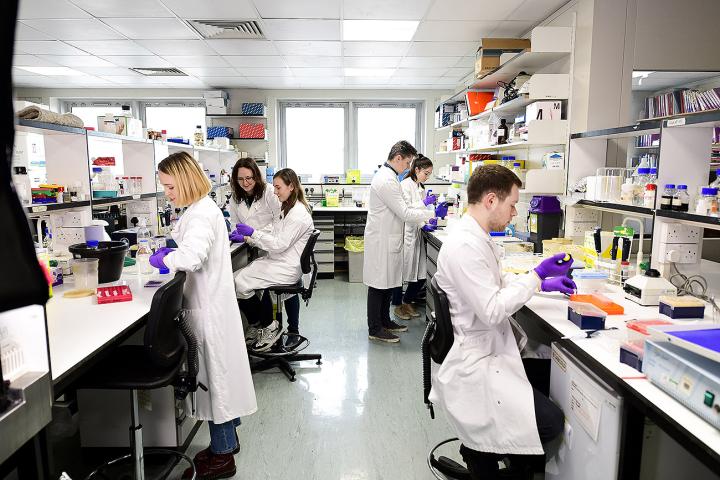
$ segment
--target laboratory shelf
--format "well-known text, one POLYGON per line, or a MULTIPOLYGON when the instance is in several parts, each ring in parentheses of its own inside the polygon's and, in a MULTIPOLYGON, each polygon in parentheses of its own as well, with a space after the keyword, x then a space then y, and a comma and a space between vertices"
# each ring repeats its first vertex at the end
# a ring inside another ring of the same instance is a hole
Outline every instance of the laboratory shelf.
POLYGON ((88 130, 87 133, 89 137, 95 137, 112 139, 119 140, 124 142, 143 143, 152 143, 154 140, 144 139, 145 138, 132 137, 105 132, 101 132, 93 130, 88 130))
POLYGON ((710 128, 715 127, 720 127, 720 110, 710 110, 708 111, 696 112, 685 114, 662 120, 662 128, 687 127, 692 127, 699 128, 706 127, 710 128))
POLYGON ((268 139, 266 138, 248 138, 234 137, 230 137, 230 140, 250 141, 268 141, 268 139))
POLYGON ((57 133, 60 134, 75 134, 86 135, 86 129, 82 128, 73 127, 31 120, 17 119, 17 126, 26 127, 26 129, 36 130, 40 130, 42 131, 37 133, 50 134, 57 133))
POLYGON ((151 192, 153 193, 138 194, 108 198, 100 198, 92 200, 92 207, 99 206, 126 203, 132 201, 157 197, 159 193, 151 192))
POLYGON ((524 50, 494 70, 474 81, 469 88, 476 89, 492 89, 497 88, 498 81, 509 82, 514 78, 522 71, 534 73, 540 69, 570 55, 570 52, 533 52, 529 50, 524 50))
POLYGON ((87 201, 78 201, 65 203, 47 204, 39 204, 29 205, 23 206, 28 213, 33 214, 66 210, 76 208, 85 207, 90 205, 90 201, 86 200, 87 201))
POLYGON ((465 153, 488 152, 506 150, 511 150, 526 149, 540 147, 551 147, 560 145, 564 145, 564 143, 539 143, 523 141, 515 142, 497 145, 483 147, 465 150, 465 153))
POLYGON ((266 119, 267 117, 268 116, 260 115, 253 115, 233 114, 210 114, 205 116, 208 118, 245 118, 266 119))
POLYGON ((686 212, 681 212, 669 210, 655 210, 656 217, 659 217, 671 219, 685 223, 692 224, 705 228, 711 228, 720 230, 720 218, 686 212))
POLYGON ((652 218, 654 214, 654 210, 650 208, 607 202, 599 202, 587 200, 579 200, 576 205, 591 209, 613 213, 618 213, 622 214, 629 213, 639 216, 648 218, 652 218))
POLYGON ((661 120, 655 120, 653 121, 648 121, 631 125, 612 128, 589 131, 571 134, 570 138, 575 140, 582 139, 609 139, 635 137, 642 135, 655 134, 660 133, 661 120))

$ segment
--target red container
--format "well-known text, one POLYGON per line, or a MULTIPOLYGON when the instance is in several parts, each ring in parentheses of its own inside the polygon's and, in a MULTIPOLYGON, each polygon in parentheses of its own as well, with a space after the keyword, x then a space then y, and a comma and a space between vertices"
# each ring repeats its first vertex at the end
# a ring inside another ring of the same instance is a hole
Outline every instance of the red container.
POLYGON ((99 304, 112 303, 128 301, 132 301, 132 293, 130 287, 127 285, 116 285, 118 286, 98 287, 96 292, 97 302, 99 304))
POLYGON ((254 139, 265 139, 265 124, 249 123, 241 123, 239 126, 239 138, 254 139))

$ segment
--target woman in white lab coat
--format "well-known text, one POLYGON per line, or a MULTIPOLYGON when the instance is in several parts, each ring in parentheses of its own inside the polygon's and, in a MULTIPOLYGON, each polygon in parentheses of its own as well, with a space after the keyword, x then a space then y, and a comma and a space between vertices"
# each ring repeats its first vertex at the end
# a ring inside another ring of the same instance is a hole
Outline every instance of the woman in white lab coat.
POLYGON ((281 206, 279 201, 273 190, 273 186, 266 183, 256 162, 249 158, 240 158, 233 167, 230 182, 232 197, 228 205, 231 224, 243 223, 258 230, 270 225, 279 218, 281 206))
MULTIPOLYGON (((398 287, 393 293, 392 305, 395 316, 405 320, 420 316, 413 307, 411 303, 416 301, 425 284, 426 272, 426 255, 425 244, 421 232, 424 222, 420 223, 406 222, 404 226, 403 259, 403 279, 408 285, 403 296, 402 287, 398 287)), ((429 205, 431 209, 436 199, 434 195, 426 195, 424 184, 432 174, 433 164, 430 159, 420 154, 412 163, 408 175, 400 183, 404 200, 409 207, 428 210, 429 205)))
POLYGON ((212 186, 197 163, 186 151, 170 155, 158 164, 158 175, 168 199, 177 207, 188 207, 172 231, 172 237, 178 245, 177 249, 160 249, 150 260, 155 267, 167 266, 170 270, 187 272, 184 294, 184 307, 188 310, 191 324, 198 341, 199 367, 198 381, 208 387, 208 391, 198 390, 196 418, 209 421, 211 442, 209 447, 195 456, 198 477, 203 478, 214 475, 232 475, 235 471, 234 455, 238 450, 236 428, 240 423, 240 417, 254 413, 257 409, 255 393, 243 336, 242 324, 232 283, 232 268, 225 221, 219 207, 207 196, 212 186))
MULTIPOLYGON (((248 225, 240 223, 230 237, 233 242, 247 242, 251 245, 267 251, 268 255, 252 262, 235 274, 235 288, 239 303, 250 325, 245 339, 252 351, 260 352, 267 351, 272 346, 282 333, 279 323, 272 318, 272 303, 266 288, 273 285, 290 285, 296 283, 302 276, 300 258, 314 227, 309 207, 305 199, 302 187, 295 172, 288 168, 279 170, 274 176, 273 181, 275 192, 281 204, 280 218, 269 227, 263 230, 257 230, 248 225)), ((298 324, 288 324, 288 333, 298 333, 298 324)), ((293 317, 288 313, 288 323, 293 317)))
MULTIPOLYGON (((503 230, 515 215, 520 183, 514 173, 504 167, 493 165, 478 168, 472 175, 468 185, 468 211, 442 245, 438 258, 435 280, 448 297, 455 341, 442 364, 433 371, 431 401, 443 408, 462 443, 461 452, 474 479, 494 479, 498 473, 498 460, 505 455, 543 455, 543 445, 561 433, 563 426, 563 413, 546 396, 533 388, 526 375, 514 331, 523 332, 511 318, 538 290, 572 293, 575 284, 565 276, 571 262, 563 262, 564 253, 543 261, 533 272, 518 276, 502 273, 500 266, 501 250, 491 239, 489 232, 503 230)), ((518 469, 528 471, 528 463, 525 457, 516 457, 518 469)))

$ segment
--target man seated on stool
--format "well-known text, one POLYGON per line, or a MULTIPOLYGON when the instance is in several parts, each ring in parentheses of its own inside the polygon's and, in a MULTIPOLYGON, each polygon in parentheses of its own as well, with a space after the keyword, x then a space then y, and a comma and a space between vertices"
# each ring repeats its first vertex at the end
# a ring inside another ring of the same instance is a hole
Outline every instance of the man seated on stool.
POLYGON ((549 398, 533 388, 524 369, 513 328, 520 328, 510 317, 528 301, 536 291, 572 293, 575 288, 574 282, 565 276, 572 262, 562 253, 547 259, 526 275, 504 274, 501 270, 501 248, 492 241, 489 232, 504 230, 517 213, 516 208, 521 182, 513 172, 503 166, 491 165, 478 168, 470 177, 467 188, 468 209, 440 249, 435 278, 438 285, 447 295, 455 341, 440 367, 434 370, 430 400, 443 408, 462 443, 460 450, 473 479, 499 479, 498 460, 510 457, 514 478, 528 478, 531 472, 529 455, 543 455, 543 444, 557 437, 563 430, 564 414, 549 398))

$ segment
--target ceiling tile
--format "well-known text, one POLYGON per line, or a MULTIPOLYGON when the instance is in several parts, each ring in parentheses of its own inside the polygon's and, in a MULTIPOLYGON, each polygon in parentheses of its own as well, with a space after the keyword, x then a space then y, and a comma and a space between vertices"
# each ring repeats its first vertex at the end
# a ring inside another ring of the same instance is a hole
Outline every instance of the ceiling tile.
POLYGON ((244 76, 249 77, 288 77, 293 76, 292 71, 288 68, 262 68, 240 67, 236 67, 237 71, 244 76))
POLYGON ((197 33, 181 21, 174 18, 105 18, 103 21, 131 39, 198 39, 199 37, 197 33))
POLYGON ((343 77, 331 77, 323 78, 307 77, 299 78, 300 86, 304 88, 330 88, 334 87, 341 88, 343 87, 343 77))
POLYGON ((173 65, 180 67, 229 67, 229 66, 222 56, 162 56, 173 65))
POLYGON ((440 77, 448 70, 445 68, 398 68, 393 75, 393 77, 422 77, 426 78, 435 77, 440 77))
POLYGON ((343 63, 342 57, 329 57, 307 56, 287 56, 283 57, 286 64, 291 67, 315 68, 319 68, 342 67, 343 63))
POLYGON ((490 34, 491 37, 519 37, 526 32, 531 29, 534 24, 533 22, 523 21, 503 21, 498 23, 495 29, 490 34))
POLYGON ((53 40, 56 38, 52 36, 30 27, 19 20, 16 24, 15 40, 53 40))
POLYGON ((340 40, 341 36, 340 20, 336 20, 276 19, 267 19, 263 21, 263 30, 268 38, 272 40, 340 40))
POLYGON ((126 85, 136 85, 141 86, 157 84, 151 77, 146 77, 142 75, 138 74, 133 75, 119 76, 110 76, 106 77, 107 80, 115 84, 126 85))
POLYGON ((340 2, 336 0, 305 0, 301 1, 293 0, 262 0, 255 3, 262 18, 287 19, 340 19, 340 2))
POLYGON ((15 41, 15 49, 18 53, 37 54, 60 55, 88 55, 85 52, 65 43, 58 41, 15 41))
POLYGON ((405 68, 439 68, 443 67, 447 68, 455 66, 461 57, 439 57, 406 57, 401 60, 400 67, 405 68))
POLYGON ((73 67, 77 70, 88 74, 105 78, 106 77, 125 76, 140 75, 125 67, 73 67))
POLYGON ((389 85, 432 85, 436 82, 438 77, 391 77, 388 82, 389 85))
POLYGON ((89 76, 73 77, 69 77, 63 78, 62 82, 64 87, 98 87, 111 85, 113 84, 109 80, 87 75, 89 76))
POLYGON ((16 54, 13 58, 13 66, 57 66, 57 63, 37 56, 21 54, 16 54))
POLYGON ((116 32, 96 19, 34 19, 32 20, 27 20, 23 23, 33 28, 45 32, 60 40, 102 40, 123 39, 122 35, 116 32))
POLYGON ((446 42, 417 41, 412 43, 407 53, 407 56, 440 56, 449 55, 462 56, 475 54, 480 42, 456 42, 452 41, 446 42))
POLYGON ((388 82, 388 77, 345 77, 345 85, 386 85, 388 82))
POLYGON ((521 7, 514 11, 507 19, 510 20, 524 20, 536 23, 545 19, 551 14, 567 3, 567 0, 526 0, 521 7))
POLYGON ((47 77, 38 75, 26 76, 14 76, 13 74, 12 81, 14 86, 19 87, 34 87, 38 88, 47 87, 51 87, 56 84, 57 80, 51 77, 47 77))
POLYGON ((248 76, 247 79, 255 86, 259 88, 295 88, 300 86, 299 81, 292 77, 268 77, 264 76, 256 77, 252 77, 248 76))
POLYGON ((56 18, 63 18, 67 19, 80 18, 88 18, 90 15, 66 0, 23 0, 19 2, 18 19, 56 18))
POLYGON ((516 9, 522 4, 524 0, 504 0, 500 2, 496 0, 444 0, 435 2, 424 19, 429 20, 504 20, 516 9))
POLYGON ((101 57, 115 65, 131 68, 137 67, 150 68, 161 68, 172 67, 172 64, 160 57, 156 56, 103 56, 101 57))
POLYGON ((366 0, 362 1, 354 0, 343 0, 343 19, 385 19, 408 20, 419 20, 423 18, 432 0, 396 0, 392 1, 382 0, 366 0))
POLYGON ((71 67, 115 67, 112 63, 95 56, 87 55, 72 56, 56 55, 39 55, 38 57, 50 62, 54 62, 60 65, 71 67))
POLYGON ((180 17, 188 19, 230 19, 235 20, 252 19, 257 18, 257 13, 252 3, 248 0, 213 0, 211 5, 195 0, 163 0, 164 4, 180 17))
POLYGON ((444 77, 452 78, 456 80, 463 78, 469 74, 473 71, 473 67, 466 67, 462 68, 450 68, 445 72, 444 77))
POLYGON ((180 53, 184 55, 216 55, 216 52, 202 40, 137 40, 137 43, 152 52, 160 56, 169 55, 175 55, 180 53))
POLYGON ((223 39, 209 40, 206 43, 220 55, 275 55, 279 54, 272 42, 265 40, 223 39))
POLYGON ((153 55, 150 51, 130 40, 107 40, 105 41, 77 41, 67 42, 72 45, 91 54, 96 55, 153 55))
POLYGON ((408 49, 410 42, 379 42, 349 41, 343 43, 343 54, 346 56, 404 56, 408 49))
POLYGON ((200 77, 210 77, 233 76, 238 74, 237 70, 233 68, 229 67, 186 67, 181 70, 189 75, 200 77))
POLYGON ((302 77, 324 77, 343 76, 343 68, 293 68, 291 70, 294 75, 299 78, 302 77))
POLYGON ((132 17, 145 17, 152 18, 173 17, 174 15, 167 9, 163 7, 161 3, 156 0, 72 0, 74 4, 98 18, 105 17, 119 17, 123 18, 132 17))
POLYGON ((209 86, 216 88, 250 87, 254 86, 250 81, 241 75, 235 76, 207 77, 202 77, 199 79, 209 86))
POLYGON ((363 68, 393 68, 399 65, 401 57, 397 56, 392 57, 343 57, 344 66, 348 67, 363 68))
POLYGON ((224 56, 225 59, 230 65, 238 67, 286 67, 283 57, 278 55, 272 56, 254 56, 224 56))
POLYGON ((498 22, 478 21, 425 21, 420 24, 413 40, 420 41, 469 41, 478 42, 484 37, 488 37, 490 33, 496 26, 498 22))
POLYGON ((183 77, 178 76, 174 77, 165 77, 165 84, 175 88, 204 88, 208 86, 204 81, 198 78, 190 77, 183 77))
POLYGON ((473 69, 475 64, 476 60, 474 56, 466 56, 468 57, 463 57, 452 67, 459 68, 464 68, 473 69))
POLYGON ((341 56, 341 42, 337 41, 278 41, 273 42, 281 54, 292 56, 296 55, 317 56, 341 56))

